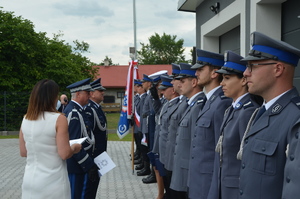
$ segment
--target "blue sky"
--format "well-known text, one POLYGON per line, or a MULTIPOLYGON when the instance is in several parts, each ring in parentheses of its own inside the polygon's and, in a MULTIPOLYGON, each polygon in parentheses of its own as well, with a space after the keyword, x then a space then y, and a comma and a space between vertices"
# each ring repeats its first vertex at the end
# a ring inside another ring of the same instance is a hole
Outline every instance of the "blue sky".
MULTIPOLYGON (((52 38, 54 34, 61 32, 64 33, 62 39, 71 44, 75 40, 88 42, 90 46, 90 53, 83 54, 94 62, 99 63, 107 56, 111 58, 113 62, 122 65, 128 64, 129 59, 129 47, 134 46, 133 25, 133 0, 63 0, 51 0, 47 1, 39 0, 1 0, 0 6, 6 11, 13 11, 16 16, 20 16, 33 22, 36 32, 46 32, 48 37, 52 38)), ((140 50, 140 42, 144 43, 148 43, 148 38, 156 32, 161 35, 164 33, 172 35, 177 35, 178 39, 184 39, 184 46, 186 49, 186 57, 190 59, 189 51, 195 44, 195 13, 177 11, 178 0, 136 0, 136 16, 137 38, 137 49, 140 50)))

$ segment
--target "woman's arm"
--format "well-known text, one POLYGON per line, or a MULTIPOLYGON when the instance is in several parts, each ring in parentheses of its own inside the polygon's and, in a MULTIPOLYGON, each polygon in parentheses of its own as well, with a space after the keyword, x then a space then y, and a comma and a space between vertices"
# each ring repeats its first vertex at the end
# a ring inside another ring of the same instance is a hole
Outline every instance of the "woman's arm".
POLYGON ((19 137, 19 142, 20 156, 23 157, 27 157, 27 150, 25 144, 25 142, 22 131, 20 128, 19 137))
POLYGON ((56 142, 59 156, 64 160, 68 159, 69 158, 74 154, 79 152, 81 149, 81 144, 74 144, 71 146, 70 147, 69 141, 68 126, 67 119, 64 115, 60 115, 57 120, 56 125, 56 142))

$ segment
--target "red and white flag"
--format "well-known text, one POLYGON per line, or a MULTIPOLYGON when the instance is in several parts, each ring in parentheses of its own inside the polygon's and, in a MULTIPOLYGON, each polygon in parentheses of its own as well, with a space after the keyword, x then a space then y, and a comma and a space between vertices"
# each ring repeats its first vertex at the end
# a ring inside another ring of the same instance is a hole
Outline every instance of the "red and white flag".
POLYGON ((117 133, 120 139, 121 139, 126 136, 129 132, 130 127, 129 120, 127 119, 132 119, 134 106, 133 107, 134 87, 133 89, 134 83, 134 77, 138 76, 137 75, 137 65, 137 61, 132 61, 129 63, 129 67, 127 77, 127 81, 125 94, 121 112, 118 126, 117 133))

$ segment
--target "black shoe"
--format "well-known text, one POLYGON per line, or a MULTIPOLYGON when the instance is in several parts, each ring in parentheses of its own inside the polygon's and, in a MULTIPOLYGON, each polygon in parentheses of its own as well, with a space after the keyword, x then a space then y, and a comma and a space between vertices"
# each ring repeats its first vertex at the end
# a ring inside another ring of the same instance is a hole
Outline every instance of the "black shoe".
POLYGON ((134 160, 136 160, 140 159, 140 155, 138 154, 134 156, 134 160))
POLYGON ((149 168, 145 167, 143 169, 138 172, 137 171, 137 176, 145 176, 150 174, 151 172, 150 168, 148 167, 149 168))
POLYGON ((142 163, 137 165, 136 164, 135 170, 142 170, 144 168, 144 164, 142 163))
POLYGON ((135 151, 134 154, 134 156, 139 155, 141 153, 139 151, 135 151))
POLYGON ((154 176, 152 172, 150 175, 145 178, 142 179, 142 182, 146 184, 154 183, 158 182, 156 180, 155 174, 154 176))
POLYGON ((142 159, 141 158, 137 160, 134 160, 134 165, 141 164, 142 163, 142 159))

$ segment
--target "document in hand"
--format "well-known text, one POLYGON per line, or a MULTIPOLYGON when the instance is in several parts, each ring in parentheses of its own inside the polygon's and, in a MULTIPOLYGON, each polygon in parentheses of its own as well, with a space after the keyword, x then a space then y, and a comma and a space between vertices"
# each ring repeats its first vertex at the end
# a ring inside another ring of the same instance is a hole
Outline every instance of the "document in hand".
POLYGON ((87 138, 88 137, 83 137, 85 138, 75 139, 69 141, 70 145, 71 147, 71 145, 76 143, 80 144, 84 142, 87 138))
POLYGON ((98 169, 99 176, 102 176, 117 166, 115 164, 106 152, 104 150, 104 152, 97 156, 94 160, 95 164, 98 166, 99 170, 98 169))

